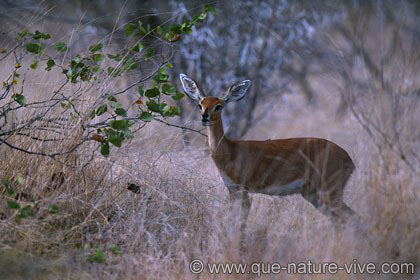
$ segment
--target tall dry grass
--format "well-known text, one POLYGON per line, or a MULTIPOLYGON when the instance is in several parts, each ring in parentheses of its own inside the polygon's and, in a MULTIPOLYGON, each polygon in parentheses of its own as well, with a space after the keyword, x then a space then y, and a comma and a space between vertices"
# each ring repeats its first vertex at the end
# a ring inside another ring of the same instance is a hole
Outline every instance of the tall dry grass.
MULTIPOLYGON (((8 209, 3 195, 1 200, 0 275, 5 279, 197 279, 187 268, 191 259, 200 259, 206 262, 241 262, 239 249, 238 214, 229 207, 228 194, 213 164, 207 155, 204 136, 194 146, 183 147, 181 131, 155 123, 138 133, 138 137, 107 159, 97 154, 91 162, 82 168, 72 168, 48 158, 32 156, 0 145, 0 169, 2 178, 25 177, 24 185, 13 182, 19 192, 24 192, 28 196, 20 198, 22 205, 29 204, 35 199, 38 212, 34 218, 23 219, 19 224, 15 222, 16 211, 8 209), (98 248, 108 255, 106 264, 88 261, 98 248), (51 204, 56 204, 60 210, 57 215, 47 214, 46 208, 51 204), (132 182, 141 188, 137 194, 126 189, 132 182), (121 253, 115 255, 107 249, 111 245, 117 245, 121 253), (53 174, 62 174, 64 180, 52 180, 53 174)), ((298 196, 278 198, 261 195, 252 195, 253 204, 248 221, 246 262, 324 262, 351 263, 355 258, 360 262, 411 262, 418 265, 420 248, 419 233, 418 165, 414 172, 392 151, 383 146, 377 151, 369 137, 355 119, 348 115, 341 121, 325 119, 325 114, 333 114, 334 108, 325 107, 322 111, 315 108, 292 121, 287 118, 287 111, 278 113, 278 123, 270 126, 271 131, 277 129, 279 138, 282 134, 282 126, 294 127, 283 134, 290 136, 314 134, 328 138, 346 147, 352 155, 357 167, 346 189, 346 202, 362 216, 362 231, 351 225, 337 233, 329 220, 298 196), (303 124, 317 120, 326 124, 309 128, 303 124), (354 135, 342 140, 342 133, 354 135)), ((59 159, 70 164, 90 157, 91 147, 87 146, 75 153, 59 159)), ((334 279, 396 279, 394 275, 349 275, 340 272, 334 279)), ((204 271, 200 279, 250 278, 250 275, 212 275, 204 271)), ((326 275, 281 275, 282 279, 325 279, 326 275)), ((399 115, 399 121, 413 125, 412 119, 418 117, 416 110, 399 115)), ((32 143, 16 140, 20 146, 31 147, 32 143)), ((54 151, 60 143, 48 145, 46 149, 54 151)), ((305 106, 297 100, 293 106, 305 106)), ((69 141, 78 141, 76 133, 69 141)))

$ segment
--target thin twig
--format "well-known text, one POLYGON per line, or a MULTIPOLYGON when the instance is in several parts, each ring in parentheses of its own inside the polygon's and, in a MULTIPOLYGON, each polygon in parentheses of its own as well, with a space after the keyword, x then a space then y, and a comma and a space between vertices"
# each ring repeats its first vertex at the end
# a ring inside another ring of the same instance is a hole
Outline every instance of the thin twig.
POLYGON ((4 143, 7 146, 13 149, 23 152, 27 154, 34 155, 50 157, 50 158, 55 159, 56 156, 58 156, 72 153, 73 152, 80 146, 88 140, 89 139, 82 139, 84 140, 80 142, 75 145, 70 149, 66 151, 62 152, 53 153, 49 154, 41 152, 37 152, 26 150, 22 148, 15 146, 0 138, 0 142, 4 143))
POLYGON ((203 133, 199 130, 197 130, 187 127, 179 125, 169 123, 160 119, 154 119, 157 121, 161 123, 165 124, 169 126, 176 127, 181 129, 190 131, 195 132, 203 136, 208 137, 207 135, 203 133))

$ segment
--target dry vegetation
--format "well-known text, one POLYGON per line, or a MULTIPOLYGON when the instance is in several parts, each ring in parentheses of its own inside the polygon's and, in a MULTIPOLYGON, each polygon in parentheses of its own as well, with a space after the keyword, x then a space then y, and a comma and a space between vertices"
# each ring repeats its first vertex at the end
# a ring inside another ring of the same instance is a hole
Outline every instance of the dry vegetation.
MULTIPOLYGON (((189 261, 196 258, 213 262, 240 262, 235 212, 229 212, 227 192, 204 148, 206 144, 202 136, 195 147, 183 148, 181 131, 161 125, 155 125, 141 132, 140 137, 108 159, 98 155, 90 164, 82 168, 70 168, 44 157, 32 156, 1 146, 1 177, 16 178, 23 175, 25 182, 16 188, 36 200, 38 212, 35 218, 16 223, 14 211, 7 208, 4 198, 1 205, 1 272, 7 278, 37 276, 41 278, 131 279, 154 278, 158 279, 195 278, 188 270, 189 261), (97 247, 108 255, 107 264, 89 262, 97 247), (60 210, 58 214, 48 215, 45 209, 51 204, 57 205, 60 210), (136 194, 127 190, 129 182, 140 186, 140 192, 136 194), (107 248, 116 244, 121 252, 115 255, 107 248), (52 179, 52 175, 64 173, 64 181, 52 179)), ((395 153, 383 146, 379 152, 372 146, 370 138, 351 116, 345 116, 342 121, 334 120, 334 115, 330 115, 330 123, 325 117, 325 111, 313 110, 293 121, 287 119, 287 112, 278 113, 278 127, 288 126, 287 136, 313 134, 326 137, 343 145, 350 151, 357 165, 356 171, 346 189, 347 202, 363 217, 366 234, 350 227, 336 234, 329 221, 299 197, 276 198, 259 195, 252 196, 254 201, 248 221, 248 262, 299 262, 309 260, 316 262, 334 261, 339 263, 357 261, 390 262, 394 261, 419 263, 418 176, 395 153), (303 124, 319 122, 324 124, 309 129, 303 124)), ((65 163, 75 162, 90 154, 87 147, 75 154, 60 158, 65 163)), ((398 120, 413 125, 411 119, 419 116, 403 113, 398 120)), ((276 128, 277 137, 282 137, 281 129, 271 124, 271 132, 276 128)), ((354 279, 360 276, 341 274, 340 279, 354 279)), ((286 279, 301 279, 303 276, 289 275, 286 279)), ((382 274, 371 279, 385 279, 382 274)), ((25 204, 29 198, 20 198, 25 204)), ((217 276, 203 275, 205 279, 217 276)), ((325 110, 329 105, 320 104, 325 110)), ((47 149, 55 150, 54 144, 47 149)))
MULTIPOLYGON (((206 138, 190 131, 191 145, 184 145, 184 131, 157 123, 150 124, 138 132, 136 138, 106 159, 96 151, 91 161, 93 144, 86 144, 73 153, 52 159, 48 157, 29 155, 0 144, 0 178, 9 178, 20 195, 20 203, 34 205, 37 210, 35 217, 15 221, 17 212, 7 207, 5 193, 0 198, 0 279, 253 279, 252 275, 211 275, 205 272, 198 277, 190 272, 188 266, 191 259, 200 259, 206 262, 277 262, 284 264, 291 262, 321 262, 351 263, 355 258, 359 263, 409 262, 417 266, 417 275, 349 275, 341 272, 328 279, 415 279, 419 278, 420 256, 419 184, 420 110, 419 93, 415 85, 407 85, 408 81, 418 77, 418 42, 409 42, 410 47, 403 68, 408 69, 403 78, 394 73, 391 65, 382 72, 395 87, 384 90, 371 79, 367 79, 369 89, 358 92, 356 88, 338 95, 343 82, 334 75, 314 76, 311 81, 317 104, 309 106, 299 93, 272 100, 272 113, 246 134, 248 139, 284 138, 295 136, 312 136, 328 138, 348 150, 357 166, 346 188, 345 200, 362 218, 336 232, 329 220, 298 196, 278 198, 261 195, 252 195, 253 204, 248 220, 246 257, 241 261, 239 249, 239 225, 238 216, 229 204, 228 192, 207 153, 206 138), (348 101, 349 109, 342 115, 335 114, 343 99, 348 101), (47 207, 54 204, 59 208, 58 214, 50 214, 47 207), (135 193, 126 188, 133 183, 140 188, 135 193), (24 178, 24 183, 16 181, 20 175, 24 178), (101 251, 106 255, 106 261, 102 258, 101 251), (402 91, 410 93, 402 96, 402 91)), ((43 89, 51 90, 58 82, 44 76, 27 77, 26 83, 33 86, 32 97, 39 95, 43 89)), ((80 140, 80 130, 68 131, 67 140, 60 143, 43 143, 42 151, 55 151, 80 140)), ((41 147, 32 141, 11 137, 10 143, 29 149, 41 147)), ((326 275, 287 275, 283 273, 277 279, 326 279, 326 275)), ((2 64, 1 79, 7 75, 8 65, 2 64)), ((265 275, 262 279, 274 279, 273 275, 265 275)), ((16 116, 16 122, 28 116, 16 116)))

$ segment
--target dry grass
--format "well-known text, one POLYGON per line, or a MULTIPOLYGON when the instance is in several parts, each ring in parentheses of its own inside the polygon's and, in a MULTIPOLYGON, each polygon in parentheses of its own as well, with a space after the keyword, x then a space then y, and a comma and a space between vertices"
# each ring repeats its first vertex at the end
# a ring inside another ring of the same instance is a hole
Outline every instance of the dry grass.
MULTIPOLYGON (((238 247, 238 216, 229 209, 227 192, 206 152, 204 139, 200 138, 196 147, 183 147, 180 131, 155 124, 139 133, 138 138, 108 159, 98 156, 86 167, 73 169, 47 158, 30 156, 1 146, 1 178, 23 176, 26 181, 21 185, 14 182, 18 191, 26 193, 37 202, 38 211, 35 217, 15 223, 15 211, 8 209, 3 195, 1 205, 0 271, 5 278, 76 279, 191 279, 198 278, 189 272, 188 261, 198 258, 206 262, 241 262, 238 247), (108 256, 106 265, 88 261, 97 248, 102 249, 108 256), (60 207, 60 213, 53 215, 47 214, 46 209, 51 203, 60 207), (134 194, 126 189, 129 182, 140 186, 140 193, 134 194), (61 172, 65 175, 63 183, 52 182, 52 176, 61 172), (114 255, 107 248, 116 244, 122 253, 114 255)), ((355 258, 360 262, 412 262, 419 265, 420 242, 418 238, 420 231, 418 216, 418 173, 413 172, 391 151, 384 148, 378 153, 356 121, 348 118, 344 121, 315 128, 318 136, 327 137, 341 144, 342 130, 357 136, 348 138, 342 143, 351 153, 357 166, 346 192, 347 201, 363 218, 363 226, 368 235, 350 226, 337 233, 328 220, 300 197, 274 198, 255 194, 248 222, 246 262, 324 262, 351 263, 355 258)), ((284 111, 284 122, 280 116, 279 126, 294 127, 295 135, 299 135, 299 123, 324 121, 325 110, 314 109, 308 116, 301 116, 292 124, 284 111)), ((77 162, 88 156, 90 147, 85 147, 76 154, 61 158, 64 162, 77 162)), ((282 275, 282 279, 324 279, 325 275, 282 275)), ((363 279, 394 279, 395 276, 373 275, 363 275, 363 279)), ((360 275, 348 275, 341 273, 334 276, 340 279, 360 279, 360 275)), ((203 273, 201 279, 227 278, 203 273)), ((311 134, 304 126, 300 126, 302 134, 311 134)), ((230 275, 233 280, 250 276, 230 275)), ((22 204, 31 203, 28 199, 22 199, 22 204)), ((402 114, 403 118, 419 117, 402 114)), ((18 143, 29 147, 31 143, 18 143)), ((48 149, 57 149, 51 144, 48 149)))

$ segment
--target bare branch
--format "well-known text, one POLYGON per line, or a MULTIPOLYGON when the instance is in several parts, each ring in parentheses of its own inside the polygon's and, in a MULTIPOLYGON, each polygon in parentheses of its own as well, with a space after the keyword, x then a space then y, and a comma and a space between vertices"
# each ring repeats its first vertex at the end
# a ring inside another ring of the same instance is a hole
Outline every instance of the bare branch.
POLYGON ((155 118, 155 120, 166 125, 178 128, 185 130, 191 131, 199 134, 203 136, 208 137, 207 135, 201 132, 201 130, 197 130, 187 127, 180 125, 172 124, 160 119, 155 118))

